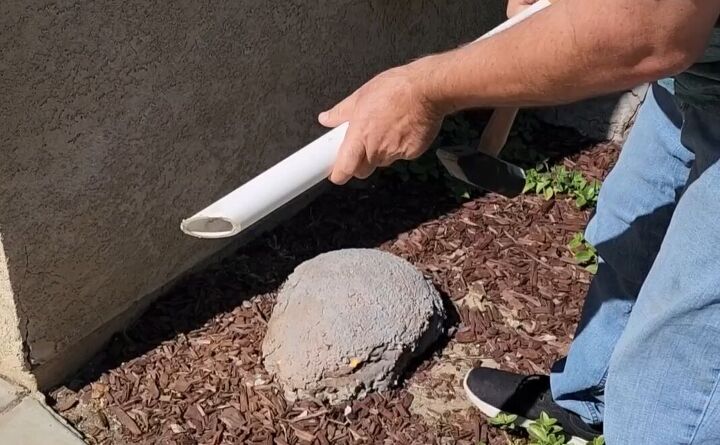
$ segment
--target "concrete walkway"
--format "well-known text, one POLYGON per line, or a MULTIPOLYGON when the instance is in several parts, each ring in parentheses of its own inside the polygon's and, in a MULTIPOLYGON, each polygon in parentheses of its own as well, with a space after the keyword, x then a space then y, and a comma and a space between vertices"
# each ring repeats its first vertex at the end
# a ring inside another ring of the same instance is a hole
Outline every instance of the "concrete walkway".
POLYGON ((0 378, 0 445, 84 445, 85 443, 77 433, 60 417, 51 410, 43 401, 43 396, 38 393, 34 394, 22 388, 15 386, 0 378))

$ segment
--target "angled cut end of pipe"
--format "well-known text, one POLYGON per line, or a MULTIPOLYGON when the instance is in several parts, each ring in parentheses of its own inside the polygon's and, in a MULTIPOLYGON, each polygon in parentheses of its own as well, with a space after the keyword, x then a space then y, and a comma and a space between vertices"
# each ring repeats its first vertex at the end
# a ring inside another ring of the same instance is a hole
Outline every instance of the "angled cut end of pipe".
POLYGON ((224 238, 236 235, 262 219, 319 183, 328 177, 348 127, 347 123, 330 131, 240 187, 191 217, 182 221, 181 230, 185 233, 194 237, 210 239, 224 238))
POLYGON ((181 225, 181 229, 185 234, 199 238, 208 239, 213 239, 224 238, 233 236, 242 231, 241 225, 236 225, 229 219, 221 216, 217 217, 203 216, 196 216, 182 221, 181 225))

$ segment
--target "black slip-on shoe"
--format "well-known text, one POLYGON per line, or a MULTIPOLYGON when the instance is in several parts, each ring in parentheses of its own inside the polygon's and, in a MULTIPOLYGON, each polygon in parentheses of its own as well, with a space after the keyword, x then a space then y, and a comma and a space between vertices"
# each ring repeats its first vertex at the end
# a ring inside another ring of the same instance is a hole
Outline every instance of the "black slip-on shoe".
POLYGON ((516 425, 526 428, 544 412, 551 417, 556 419, 569 440, 568 444, 577 445, 582 445, 602 434, 601 427, 595 427, 584 422, 580 416, 559 406, 553 399, 550 389, 550 379, 546 376, 537 375, 525 376, 495 369, 481 367, 473 369, 468 372, 464 380, 464 387, 470 401, 484 414, 489 417, 494 417, 502 412, 517 415, 516 425))

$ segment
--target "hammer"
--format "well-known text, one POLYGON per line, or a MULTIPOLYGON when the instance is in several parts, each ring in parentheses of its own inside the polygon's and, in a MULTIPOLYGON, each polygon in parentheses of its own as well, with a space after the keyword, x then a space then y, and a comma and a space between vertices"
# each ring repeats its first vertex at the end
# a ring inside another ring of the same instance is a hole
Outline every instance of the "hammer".
MULTIPOLYGON (((525 172, 518 166, 499 159, 498 156, 507 141, 512 126, 519 110, 515 108, 499 108, 494 110, 482 134, 477 148, 462 146, 443 147, 437 150, 436 154, 443 165, 452 176, 474 187, 497 193, 510 198, 520 195, 525 186, 525 172)), ((516 23, 523 20, 550 5, 555 0, 540 0, 515 16, 510 20, 516 23)), ((477 40, 485 39, 507 28, 500 26, 477 40)))
POLYGON ((477 148, 466 146, 455 146, 439 148, 436 153, 441 163, 452 176, 474 187, 497 193, 510 198, 514 197, 522 193, 526 183, 524 170, 518 166, 500 159, 497 157, 506 143, 511 127, 518 112, 518 108, 499 108, 494 111, 481 135, 480 141, 477 148))

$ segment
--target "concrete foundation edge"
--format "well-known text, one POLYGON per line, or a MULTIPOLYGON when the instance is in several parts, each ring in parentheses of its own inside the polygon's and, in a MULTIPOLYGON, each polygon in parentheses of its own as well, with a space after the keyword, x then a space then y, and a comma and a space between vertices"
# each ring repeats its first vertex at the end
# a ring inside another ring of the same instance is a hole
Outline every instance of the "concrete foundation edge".
POLYGON ((606 140, 620 143, 625 139, 648 89, 648 85, 642 85, 630 90, 615 94, 587 100, 563 106, 539 109, 535 111, 536 116, 543 121, 554 125, 573 128, 585 136, 597 140, 606 140))

